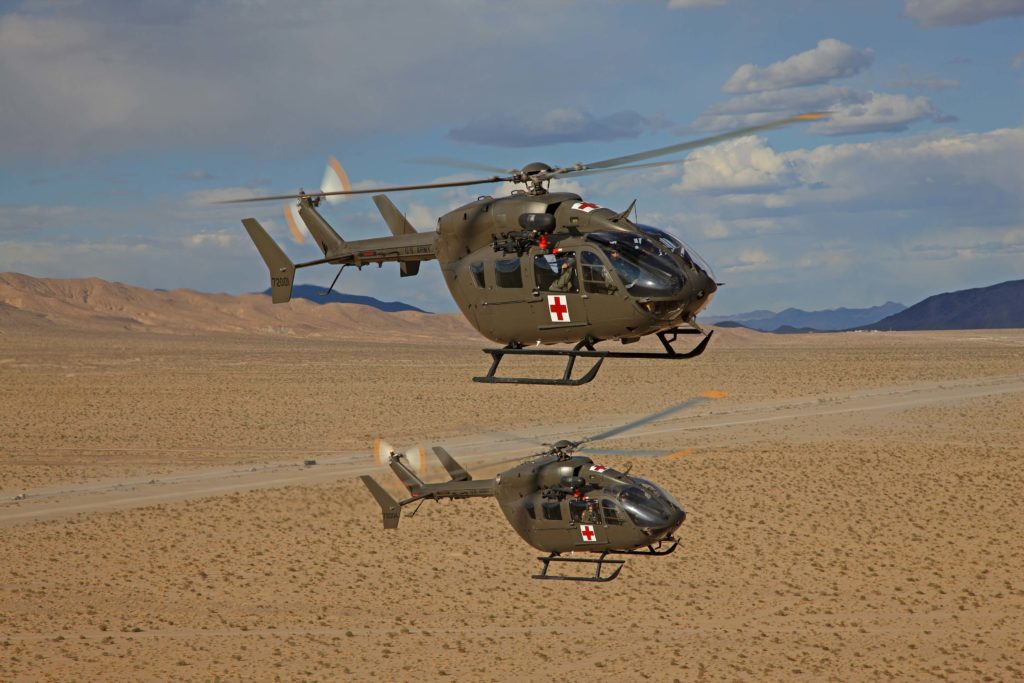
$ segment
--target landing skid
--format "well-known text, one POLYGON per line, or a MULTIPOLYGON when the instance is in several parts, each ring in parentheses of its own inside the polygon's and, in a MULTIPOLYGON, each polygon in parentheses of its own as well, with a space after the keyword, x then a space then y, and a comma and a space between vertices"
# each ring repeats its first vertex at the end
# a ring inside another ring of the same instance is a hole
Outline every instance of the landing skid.
POLYGON ((588 383, 594 379, 606 358, 657 359, 676 360, 693 358, 703 353, 713 334, 713 330, 707 333, 696 347, 685 353, 677 353, 671 345, 681 334, 702 334, 699 330, 691 328, 674 328, 656 333, 666 352, 632 352, 600 351, 595 349, 596 341, 588 338, 580 342, 571 350, 558 349, 524 348, 519 345, 511 345, 498 349, 492 348, 482 350, 492 356, 492 363, 486 375, 474 377, 473 381, 485 383, 534 384, 544 385, 577 386, 588 383), (505 377, 494 376, 501 361, 506 354, 532 356, 568 356, 566 367, 560 379, 505 377), (581 377, 573 380, 572 375, 576 358, 597 358, 596 363, 581 377))
POLYGON ((586 582, 608 582, 617 578, 626 560, 609 560, 604 558, 611 551, 603 551, 598 559, 567 557, 561 557, 559 553, 553 552, 547 557, 537 557, 543 564, 542 572, 531 578, 543 580, 560 580, 586 582), (590 576, 577 576, 548 574, 551 562, 570 563, 581 563, 594 565, 594 574, 590 576), (615 570, 609 575, 602 577, 601 573, 605 564, 615 565, 615 570))

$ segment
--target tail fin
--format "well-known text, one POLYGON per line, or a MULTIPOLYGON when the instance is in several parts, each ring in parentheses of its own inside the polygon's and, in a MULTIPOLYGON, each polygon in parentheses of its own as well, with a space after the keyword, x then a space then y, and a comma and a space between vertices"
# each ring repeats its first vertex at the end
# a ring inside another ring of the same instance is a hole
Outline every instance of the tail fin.
POLYGON ((397 529, 400 519, 400 505, 370 476, 363 475, 360 478, 372 494, 382 510, 383 525, 385 529, 397 529))
POLYGON ((302 220, 325 256, 338 252, 344 248, 345 242, 321 216, 309 198, 303 197, 299 204, 299 215, 302 220))
POLYGON ((252 218, 247 218, 242 220, 244 226, 266 264, 269 271, 273 303, 284 303, 290 300, 294 282, 295 266, 287 256, 273 240, 256 219, 252 218))
POLYGON ((456 461, 444 448, 435 446, 432 450, 445 468, 451 477, 452 481, 471 481, 472 477, 467 470, 456 461))

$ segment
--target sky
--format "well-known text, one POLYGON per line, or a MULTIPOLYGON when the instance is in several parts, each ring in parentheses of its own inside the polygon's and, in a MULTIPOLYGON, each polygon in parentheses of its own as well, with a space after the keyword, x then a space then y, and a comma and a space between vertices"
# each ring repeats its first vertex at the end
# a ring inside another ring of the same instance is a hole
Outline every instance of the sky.
MULTIPOLYGON (((296 262, 318 257, 315 246, 290 239, 279 203, 224 205, 215 200, 318 188, 328 156, 336 155, 356 187, 478 177, 479 173, 422 161, 444 157, 509 169, 537 160, 556 165, 594 161, 705 136, 806 111, 832 111, 828 118, 696 150, 669 167, 586 177, 553 185, 619 211, 636 198, 639 221, 669 229, 709 262, 723 285, 708 312, 725 314, 757 309, 863 307, 894 300, 910 305, 932 294, 1024 278, 1024 0, 515 0, 362 1, 152 0, 0 0, 0 269, 42 277, 98 277, 146 287, 240 293, 265 289, 268 273, 241 226, 241 217, 258 217, 296 262)), ((440 311, 455 310, 435 263, 415 277, 399 279, 397 264, 343 273, 337 289, 440 311)), ((393 194, 391 198, 419 230, 433 230, 438 216, 484 193, 496 195, 511 189, 499 185, 393 194)), ((368 195, 322 207, 324 215, 347 240, 389 234, 368 195)), ((336 271, 326 267, 301 270, 297 281, 327 286, 336 271)))

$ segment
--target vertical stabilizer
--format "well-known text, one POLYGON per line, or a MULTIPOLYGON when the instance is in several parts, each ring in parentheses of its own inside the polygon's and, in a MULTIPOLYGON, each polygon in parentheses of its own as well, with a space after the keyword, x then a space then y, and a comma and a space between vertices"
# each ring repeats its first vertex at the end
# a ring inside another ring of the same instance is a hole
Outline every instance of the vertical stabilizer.
POLYGON ((382 509, 383 524, 385 529, 393 529, 397 528, 400 520, 400 505, 373 479, 369 476, 364 475, 359 478, 369 490, 382 509))
POLYGON ((296 267, 255 218, 247 218, 242 220, 244 226, 266 264, 269 271, 273 303, 284 303, 290 301, 296 267))

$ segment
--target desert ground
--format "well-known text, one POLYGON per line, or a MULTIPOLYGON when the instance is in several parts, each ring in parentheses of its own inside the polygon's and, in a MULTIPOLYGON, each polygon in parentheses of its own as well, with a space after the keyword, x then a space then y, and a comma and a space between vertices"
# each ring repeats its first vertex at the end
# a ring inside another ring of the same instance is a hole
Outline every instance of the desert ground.
POLYGON ((703 357, 683 362, 609 361, 593 383, 577 388, 486 386, 469 381, 488 365, 479 343, 452 321, 438 343, 390 332, 375 339, 342 339, 264 329, 164 334, 126 326, 51 326, 8 309, 0 338, 0 680, 663 680, 1007 680, 1024 678, 1024 506, 1024 330, 779 336, 720 329, 703 357), (515 535, 490 499, 429 503, 396 531, 382 531, 379 508, 355 477, 366 472, 395 487, 370 457, 371 440, 381 435, 397 445, 442 444, 480 476, 493 475, 496 462, 537 452, 539 442, 590 435, 710 391, 719 397, 601 444, 594 460, 634 471, 663 485, 688 508, 679 550, 665 558, 630 558, 618 579, 606 585, 534 581, 537 553, 515 535))

